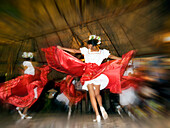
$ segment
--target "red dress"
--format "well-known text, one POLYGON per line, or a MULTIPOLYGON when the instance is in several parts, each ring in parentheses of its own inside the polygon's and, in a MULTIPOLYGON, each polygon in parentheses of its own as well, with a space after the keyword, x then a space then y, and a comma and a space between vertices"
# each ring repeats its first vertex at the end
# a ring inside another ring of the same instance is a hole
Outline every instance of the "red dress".
MULTIPOLYGON (((121 84, 122 78, 123 75, 129 62, 134 55, 135 51, 130 51, 122 56, 122 60, 112 60, 108 62, 104 63, 99 66, 97 64, 93 63, 84 63, 75 57, 68 53, 54 46, 51 47, 42 49, 45 53, 48 65, 52 68, 58 71, 77 77, 81 77, 81 79, 82 85, 83 85, 85 81, 91 80, 97 77, 101 74, 105 74, 109 79, 109 83, 106 88, 106 89, 110 89, 110 92, 115 93, 121 93, 122 89, 123 89, 121 84)), ((127 78, 128 79, 123 79, 125 80, 129 79, 127 78)))
POLYGON ((18 107, 29 107, 36 102, 38 98, 35 99, 34 96, 34 88, 37 87, 37 96, 39 97, 43 89, 47 82, 47 75, 49 72, 49 66, 43 66, 39 68, 36 68, 39 70, 37 74, 35 75, 30 75, 26 74, 21 76, 18 76, 17 78, 7 81, 3 83, 0 83, 0 100, 4 103, 8 103, 18 107))

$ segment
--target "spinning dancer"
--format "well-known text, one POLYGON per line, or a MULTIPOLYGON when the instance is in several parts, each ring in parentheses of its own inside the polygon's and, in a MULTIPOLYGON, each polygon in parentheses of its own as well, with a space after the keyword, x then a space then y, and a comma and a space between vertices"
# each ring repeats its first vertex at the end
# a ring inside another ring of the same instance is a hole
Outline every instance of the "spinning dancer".
MULTIPOLYGON (((3 83, 0 83, 0 100, 2 100, 2 102, 11 104, 18 107, 15 109, 17 109, 21 117, 21 119, 29 119, 33 118, 31 116, 27 116, 27 110, 36 102, 42 91, 47 82, 47 74, 49 73, 49 69, 51 69, 47 66, 43 66, 39 68, 37 68, 39 73, 37 74, 35 74, 35 70, 31 62, 29 61, 24 61, 23 64, 26 68, 25 72, 24 70, 24 75, 20 76, 17 77, 17 78, 7 81, 3 83), (23 113, 21 112, 23 109, 23 113)), ((33 53, 29 52, 30 53, 24 52, 22 56, 24 58, 28 60, 32 59, 33 57, 33 53)))
POLYGON ((89 91, 91 103, 96 115, 96 119, 93 120, 98 122, 102 121, 101 120, 97 106, 97 102, 98 102, 99 106, 100 106, 100 110, 104 119, 108 119, 108 115, 104 108, 102 104, 102 99, 100 94, 100 90, 107 88, 113 93, 121 93, 121 77, 122 77, 128 63, 135 51, 131 51, 124 55, 122 61, 120 57, 117 57, 113 55, 110 55, 109 51, 105 49, 99 49, 99 44, 101 43, 101 39, 99 36, 91 35, 88 42, 87 43, 88 45, 86 49, 86 47, 80 48, 80 50, 73 49, 61 47, 60 46, 54 47, 50 47, 42 50, 45 52, 48 65, 58 71, 69 74, 70 75, 80 77, 81 75, 81 82, 83 86, 82 89, 89 91), (63 51, 64 50, 73 53, 79 53, 83 54, 85 59, 85 63, 84 63, 78 59, 71 55, 63 51), (105 63, 101 64, 104 59, 107 59, 105 58, 116 59, 105 63))

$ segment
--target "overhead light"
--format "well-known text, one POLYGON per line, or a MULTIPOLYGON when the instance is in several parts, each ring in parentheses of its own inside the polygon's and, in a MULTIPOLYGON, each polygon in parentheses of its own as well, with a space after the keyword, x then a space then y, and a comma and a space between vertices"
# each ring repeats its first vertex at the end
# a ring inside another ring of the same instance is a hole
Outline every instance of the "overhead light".
POLYGON ((164 37, 163 40, 163 42, 170 42, 170 36, 166 37, 164 37))

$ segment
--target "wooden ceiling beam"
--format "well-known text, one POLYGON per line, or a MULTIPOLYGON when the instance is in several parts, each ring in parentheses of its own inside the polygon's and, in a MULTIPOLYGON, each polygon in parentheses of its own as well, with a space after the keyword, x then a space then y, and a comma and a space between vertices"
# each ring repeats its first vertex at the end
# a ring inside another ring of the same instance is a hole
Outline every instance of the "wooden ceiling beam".
POLYGON ((20 45, 20 47, 18 51, 17 50, 17 55, 16 59, 14 63, 14 65, 12 69, 13 72, 15 69, 15 65, 17 62, 19 57, 19 53, 21 50, 22 47, 23 49, 23 45, 24 41, 22 41, 20 45))
POLYGON ((44 64, 42 56, 40 51, 39 48, 37 41, 34 37, 33 39, 35 42, 35 44, 37 48, 39 54, 42 62, 44 64))
POLYGON ((128 40, 128 41, 134 50, 136 49, 129 38, 126 32, 125 31, 125 30, 122 24, 117 20, 117 21, 119 24, 125 35, 128 40))
POLYGON ((79 43, 75 35, 75 34, 69 24, 64 14, 64 13, 61 12, 59 7, 56 1, 57 0, 54 0, 55 5, 59 13, 63 18, 67 25, 72 34, 75 39, 75 40, 78 45, 79 46, 83 45, 79 43))
MULTIPOLYGON (((56 27, 50 15, 50 14, 45 5, 42 1, 42 0, 41 1, 41 2, 46 12, 51 23, 54 29, 55 31, 56 29, 56 27)), ((60 37, 59 36, 58 32, 57 31, 53 32, 56 34, 58 38, 61 45, 62 46, 64 46, 62 41, 60 37)), ((45 36, 46 36, 46 35, 45 34, 45 36)), ((47 41, 47 40, 46 39, 46 41, 47 41)))
POLYGON ((91 36, 92 33, 88 26, 88 24, 86 24, 86 27, 90 34, 91 36))
MULTIPOLYGON (((104 32, 107 37, 114 48, 118 56, 120 57, 120 55, 117 49, 112 41, 104 28, 98 20, 97 22, 104 32)), ((116 43, 116 40, 115 41, 116 43)))

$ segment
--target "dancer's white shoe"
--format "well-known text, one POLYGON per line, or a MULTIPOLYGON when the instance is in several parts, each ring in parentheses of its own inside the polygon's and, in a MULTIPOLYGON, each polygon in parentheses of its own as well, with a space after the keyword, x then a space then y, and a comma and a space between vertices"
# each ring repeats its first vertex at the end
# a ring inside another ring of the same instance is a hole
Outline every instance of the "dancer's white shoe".
POLYGON ((26 119, 33 119, 31 118, 33 117, 22 114, 21 116, 21 120, 26 119))
POLYGON ((96 119, 93 119, 93 122, 101 122, 101 117, 102 116, 98 115, 97 114, 96 119))
POLYGON ((102 116, 105 121, 108 117, 108 115, 103 106, 100 106, 100 108, 102 115, 102 116))
POLYGON ((25 118, 26 119, 32 119, 32 116, 30 116, 26 115, 25 118))
POLYGON ((31 116, 27 116, 27 115, 22 113, 21 110, 23 108, 17 107, 16 108, 16 109, 21 117, 21 120, 26 119, 32 119, 32 117, 31 116))
POLYGON ((18 112, 20 116, 24 115, 22 114, 21 109, 20 107, 16 107, 16 109, 18 112))

